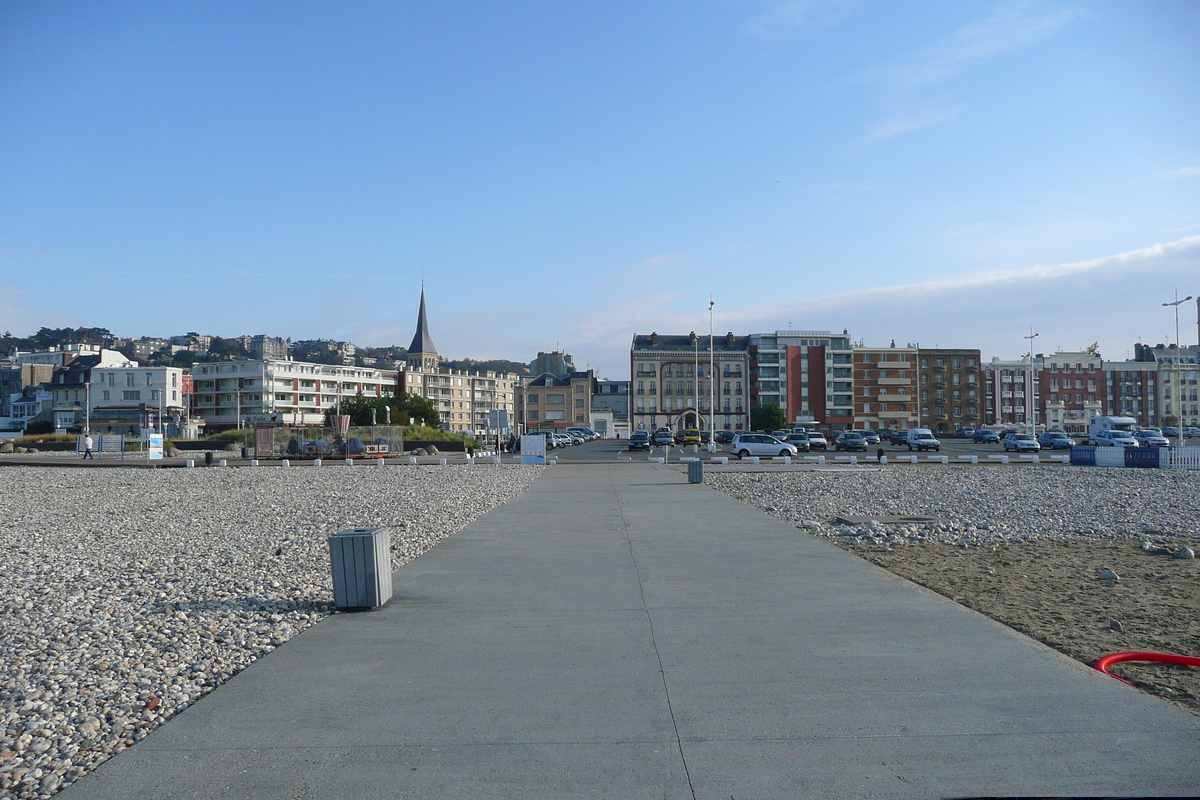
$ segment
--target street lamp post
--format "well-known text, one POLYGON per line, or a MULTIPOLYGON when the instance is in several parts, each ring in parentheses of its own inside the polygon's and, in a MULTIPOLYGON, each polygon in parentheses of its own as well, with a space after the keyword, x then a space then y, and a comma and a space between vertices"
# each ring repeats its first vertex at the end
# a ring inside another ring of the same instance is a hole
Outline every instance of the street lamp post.
POLYGON ((1177 290, 1175 290, 1175 302, 1167 302, 1160 304, 1165 307, 1174 307, 1175 314, 1176 350, 1175 379, 1175 405, 1178 410, 1177 416, 1177 446, 1182 447, 1184 443, 1183 430, 1183 406, 1181 396, 1181 374, 1182 364, 1181 357, 1182 351, 1179 333, 1179 305, 1192 299, 1192 295, 1179 300, 1177 290))
POLYGON ((714 302, 711 294, 709 307, 710 315, 710 336, 709 359, 710 372, 709 374, 710 396, 709 417, 710 415, 710 437, 708 449, 709 452, 715 452, 715 384, 714 361, 714 339, 713 312, 714 302))
POLYGON ((1033 340, 1041 334, 1033 332, 1031 327, 1031 335, 1023 337, 1029 340, 1030 344, 1029 357, 1029 363, 1027 369, 1027 418, 1026 422, 1027 430, 1031 435, 1035 433, 1034 418, 1035 405, 1034 400, 1034 371, 1033 340))

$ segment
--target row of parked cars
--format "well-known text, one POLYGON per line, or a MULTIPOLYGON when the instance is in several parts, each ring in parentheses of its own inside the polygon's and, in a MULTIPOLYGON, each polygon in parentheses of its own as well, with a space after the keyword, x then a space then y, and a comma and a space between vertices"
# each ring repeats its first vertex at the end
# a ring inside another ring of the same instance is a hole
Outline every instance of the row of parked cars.
POLYGON ((600 434, 586 427, 572 427, 558 431, 547 431, 535 432, 531 435, 542 434, 546 439, 546 449, 549 450, 580 445, 587 441, 600 438, 600 434))

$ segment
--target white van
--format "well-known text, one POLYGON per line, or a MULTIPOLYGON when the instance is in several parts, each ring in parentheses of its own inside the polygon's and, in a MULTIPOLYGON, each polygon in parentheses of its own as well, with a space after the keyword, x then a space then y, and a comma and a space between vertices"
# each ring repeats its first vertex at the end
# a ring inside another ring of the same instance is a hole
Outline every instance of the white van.
POLYGON ((910 452, 915 449, 921 451, 929 450, 940 451, 940 442, 929 429, 911 429, 907 431, 906 440, 906 444, 910 452))

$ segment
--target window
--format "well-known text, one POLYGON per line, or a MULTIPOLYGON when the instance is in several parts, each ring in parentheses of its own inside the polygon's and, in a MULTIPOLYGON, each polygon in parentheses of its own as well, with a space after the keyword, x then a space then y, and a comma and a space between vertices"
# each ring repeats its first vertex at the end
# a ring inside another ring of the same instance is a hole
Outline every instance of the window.
POLYGON ((575 401, 575 405, 578 409, 578 407, 583 407, 584 403, 584 399, 576 399, 575 401))
POLYGON ((108 390, 103 390, 102 393, 102 400, 106 400, 106 401, 110 399, 109 392, 108 390))
POLYGON ((577 384, 574 388, 575 393, 583 393, 584 388, 582 384, 577 384))
POLYGON ((159 390, 153 388, 150 392, 150 400, 159 400, 159 390))
POLYGON ((547 394, 547 404, 565 404, 565 395, 561 394, 547 394))
POLYGON ((527 400, 527 404, 539 404, 539 394, 533 394, 528 396, 527 400))
POLYGON ((546 416, 546 420, 565 420, 565 412, 561 410, 548 410, 546 416))
POLYGON ((529 421, 537 421, 539 418, 539 412, 536 410, 530 410, 527 412, 529 421))
MULTIPOLYGON (((672 388, 673 386, 672 381, 664 381, 664 394, 672 394, 672 388)), ((669 368, 665 374, 671 374, 669 368)))
MULTIPOLYGON (((140 390, 127 390, 123 392, 123 400, 141 400, 141 394, 140 390)), ((132 374, 130 377, 132 380, 132 374)))
POLYGON ((132 387, 134 384, 134 377, 133 373, 127 373, 126 376, 126 383, 127 387, 132 387))
POLYGON ((152 373, 148 372, 145 375, 145 384, 147 387, 152 385, 152 373))

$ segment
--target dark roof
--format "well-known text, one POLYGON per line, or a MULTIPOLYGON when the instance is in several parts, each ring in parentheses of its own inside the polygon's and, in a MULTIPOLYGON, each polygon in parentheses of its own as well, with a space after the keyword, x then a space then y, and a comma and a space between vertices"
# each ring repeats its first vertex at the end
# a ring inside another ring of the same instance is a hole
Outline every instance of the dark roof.
POLYGON ((422 287, 417 328, 413 339, 408 349, 408 354, 438 354, 428 331, 424 291, 422 287))
MULTIPOLYGON (((646 335, 634 334, 632 347, 633 351, 651 352, 693 352, 697 349, 702 353, 707 353, 709 349, 709 336, 701 334, 697 336, 696 345, 692 340, 691 335, 664 335, 652 334, 646 335)), ((747 352, 750 344, 750 336, 734 336, 729 333, 713 337, 714 352, 747 352)))
POLYGON ((528 386, 540 387, 549 386, 570 386, 569 381, 548 372, 543 373, 526 384, 528 386))

